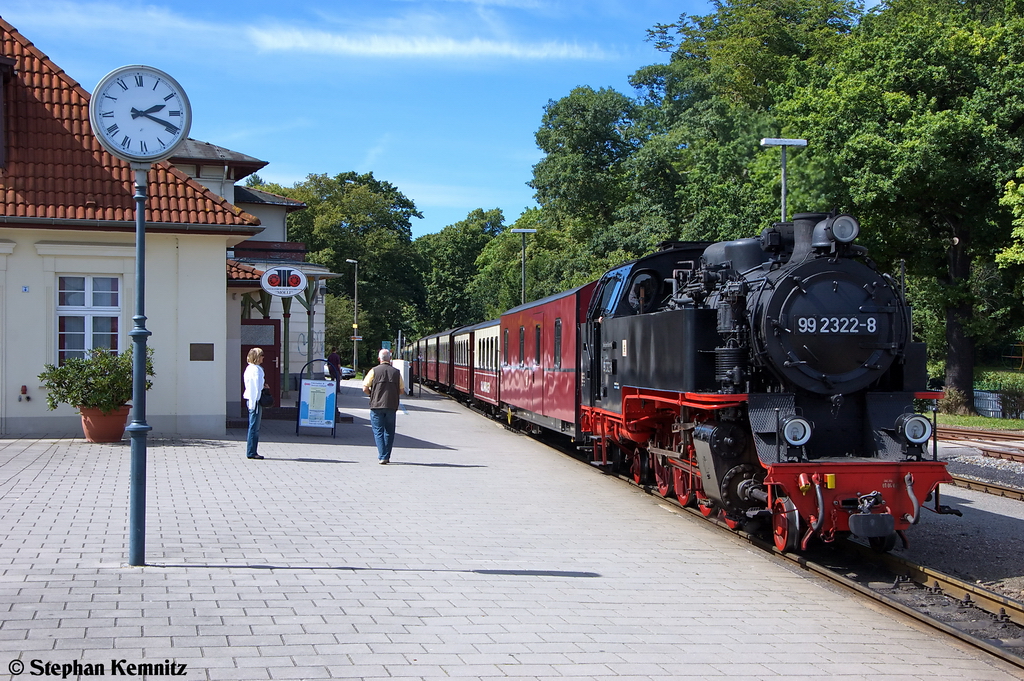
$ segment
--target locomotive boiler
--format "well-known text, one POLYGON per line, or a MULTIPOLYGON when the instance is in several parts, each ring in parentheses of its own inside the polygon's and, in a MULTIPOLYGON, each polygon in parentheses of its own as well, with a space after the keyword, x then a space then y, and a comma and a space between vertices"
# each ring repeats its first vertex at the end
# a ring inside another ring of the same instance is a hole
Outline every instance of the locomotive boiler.
POLYGON ((638 482, 650 481, 662 495, 674 494, 683 504, 696 502, 705 515, 720 515, 733 527, 757 517, 770 520, 775 543, 782 550, 805 548, 814 537, 828 542, 851 532, 881 550, 891 549, 908 528, 917 523, 928 499, 942 482, 951 482, 944 463, 933 460, 926 448, 933 431, 928 417, 914 411, 914 399, 939 397, 926 389, 925 347, 911 338, 911 314, 900 281, 879 271, 856 241, 860 227, 854 216, 804 213, 764 230, 759 237, 716 243, 670 242, 656 253, 608 272, 599 282, 581 330, 579 354, 580 430, 592 438, 594 460, 603 465, 627 467, 638 482))

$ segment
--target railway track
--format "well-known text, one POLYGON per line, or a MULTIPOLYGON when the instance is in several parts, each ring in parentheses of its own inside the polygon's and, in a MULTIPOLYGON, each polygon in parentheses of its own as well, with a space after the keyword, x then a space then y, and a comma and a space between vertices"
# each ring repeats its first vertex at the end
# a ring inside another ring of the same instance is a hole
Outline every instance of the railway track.
POLYGON ((973 490, 980 491, 1002 497, 1019 501, 1024 501, 1024 489, 1005 486, 995 483, 967 478, 962 476, 954 475, 953 476, 955 486, 973 490))
POLYGON ((1024 463, 1024 433, 1017 431, 999 431, 943 426, 939 426, 936 432, 939 440, 950 442, 961 442, 981 451, 986 456, 1024 463))
POLYGON ((1021 443, 1024 447, 1024 432, 1018 431, 1004 431, 948 426, 938 426, 936 431, 940 440, 973 440, 996 441, 1015 441, 1021 443))

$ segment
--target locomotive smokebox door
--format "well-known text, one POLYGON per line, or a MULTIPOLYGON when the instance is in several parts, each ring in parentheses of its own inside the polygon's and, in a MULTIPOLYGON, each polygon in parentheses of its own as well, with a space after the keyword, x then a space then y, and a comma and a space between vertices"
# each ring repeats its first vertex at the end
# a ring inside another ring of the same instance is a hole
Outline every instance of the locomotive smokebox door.
POLYGON ((766 289, 759 302, 759 338, 771 360, 770 364, 782 380, 816 394, 847 394, 867 388, 888 370, 906 342, 907 329, 897 293, 883 277, 853 261, 822 258, 791 267, 776 283, 774 288, 766 289))

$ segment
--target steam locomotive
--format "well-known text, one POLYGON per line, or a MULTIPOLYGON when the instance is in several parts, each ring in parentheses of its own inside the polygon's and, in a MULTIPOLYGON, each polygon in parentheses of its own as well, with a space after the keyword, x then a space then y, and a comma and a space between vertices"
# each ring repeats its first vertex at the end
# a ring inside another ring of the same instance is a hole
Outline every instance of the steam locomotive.
POLYGON ((889 551, 919 519, 929 497, 939 513, 938 485, 952 480, 944 464, 927 455, 933 424, 914 408, 914 400, 942 397, 926 388, 925 346, 911 340, 911 312, 899 281, 879 271, 856 242, 861 227, 853 216, 805 213, 766 229, 757 237, 717 243, 667 242, 655 253, 607 272, 599 281, 509 310, 497 320, 427 336, 407 349, 415 377, 497 411, 532 428, 565 433, 584 445, 595 465, 632 474, 634 480, 737 527, 755 518, 768 522, 779 550, 804 550, 814 538, 827 542, 853 533, 880 551, 889 551))

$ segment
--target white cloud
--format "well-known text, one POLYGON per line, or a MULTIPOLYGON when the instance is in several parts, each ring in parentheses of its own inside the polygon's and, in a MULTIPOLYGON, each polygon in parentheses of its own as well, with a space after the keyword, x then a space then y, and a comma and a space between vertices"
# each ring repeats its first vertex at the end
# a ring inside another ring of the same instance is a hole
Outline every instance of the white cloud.
POLYGON ((592 60, 608 58, 605 52, 595 46, 587 47, 561 42, 527 43, 481 39, 458 40, 445 37, 413 37, 401 35, 361 35, 353 36, 322 31, 280 27, 276 28, 249 28, 246 33, 259 49, 270 51, 394 58, 422 57, 435 58, 505 58, 534 60, 557 59, 592 60))
POLYGON ((317 11, 320 28, 286 21, 228 23, 199 20, 158 6, 143 4, 125 6, 102 2, 88 3, 9 0, 3 14, 35 31, 41 28, 95 41, 110 41, 170 47, 169 36, 173 36, 173 45, 190 49, 215 45, 237 51, 255 48, 274 53, 343 55, 376 58, 418 58, 441 59, 492 58, 522 60, 603 60, 615 57, 596 44, 581 44, 562 40, 532 41, 518 39, 499 11, 504 8, 530 9, 541 6, 533 0, 445 0, 447 5, 468 4, 476 6, 474 12, 441 12, 436 6, 388 16, 327 16, 317 11), (339 30, 323 30, 323 25, 338 25, 339 30))
POLYGON ((391 147, 392 137, 392 133, 385 133, 374 146, 367 150, 362 162, 358 167, 367 168, 373 168, 376 164, 378 159, 382 157, 391 147))

